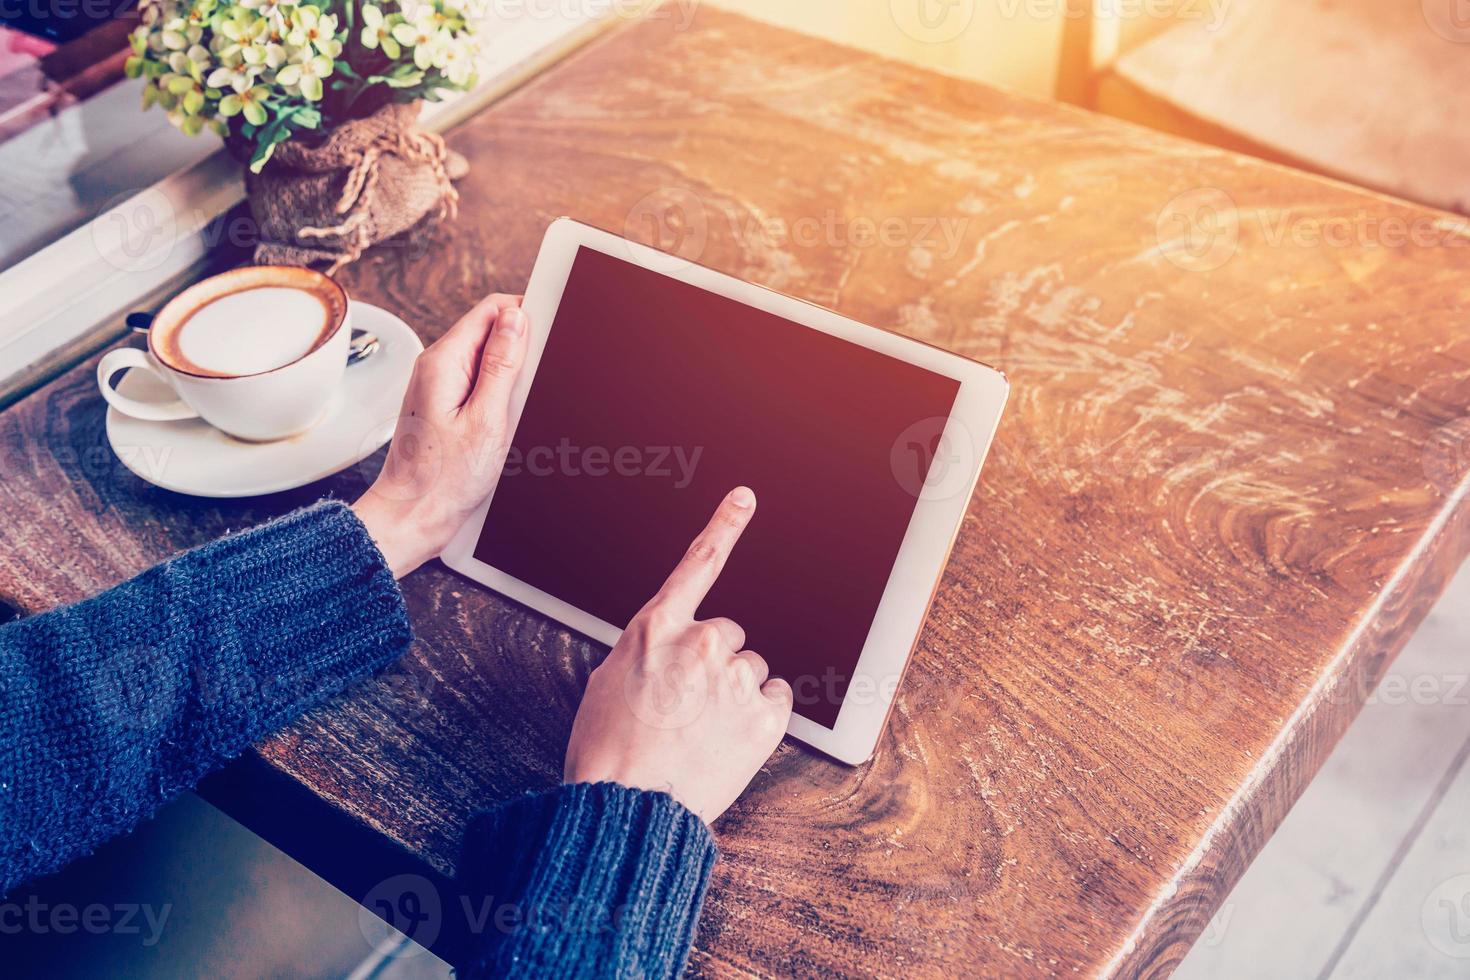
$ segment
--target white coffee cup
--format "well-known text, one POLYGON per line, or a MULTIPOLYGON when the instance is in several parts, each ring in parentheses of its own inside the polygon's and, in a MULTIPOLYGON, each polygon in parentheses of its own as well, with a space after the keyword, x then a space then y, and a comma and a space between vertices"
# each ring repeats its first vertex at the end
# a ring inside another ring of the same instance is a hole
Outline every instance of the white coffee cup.
POLYGON ((193 285, 170 300, 156 316, 149 330, 147 351, 124 347, 105 354, 97 367, 98 386, 109 405, 127 415, 151 422, 199 418, 237 439, 259 442, 278 440, 306 431, 325 415, 346 368, 351 329, 348 295, 333 279, 311 269, 282 266, 252 266, 230 270, 193 285), (178 398, 164 402, 145 402, 122 395, 112 384, 112 377, 124 368, 149 371, 165 382, 178 398))

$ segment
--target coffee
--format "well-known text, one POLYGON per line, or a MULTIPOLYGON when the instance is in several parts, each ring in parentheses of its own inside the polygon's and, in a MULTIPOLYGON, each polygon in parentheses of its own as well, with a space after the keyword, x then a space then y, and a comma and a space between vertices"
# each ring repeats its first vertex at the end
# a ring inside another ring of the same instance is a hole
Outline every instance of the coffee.
POLYGON ((191 302, 170 305, 154 324, 150 341, 155 355, 168 367, 194 376, 216 378, 244 377, 269 372, 295 362, 321 346, 339 327, 345 311, 345 295, 332 281, 302 269, 279 267, 250 267, 210 281, 183 297, 191 302))
POLYGON ((299 267, 258 266, 233 269, 193 285, 169 301, 156 316, 149 331, 149 351, 124 346, 108 352, 97 364, 97 381, 104 398, 114 410, 145 421, 166 422, 200 418, 227 434, 243 440, 261 442, 291 437, 309 429, 325 416, 341 383, 346 366, 351 326, 350 301, 341 287, 322 273, 299 267), (124 395, 113 386, 114 375, 123 370, 141 370, 153 375, 176 395, 175 399, 145 400, 124 395))

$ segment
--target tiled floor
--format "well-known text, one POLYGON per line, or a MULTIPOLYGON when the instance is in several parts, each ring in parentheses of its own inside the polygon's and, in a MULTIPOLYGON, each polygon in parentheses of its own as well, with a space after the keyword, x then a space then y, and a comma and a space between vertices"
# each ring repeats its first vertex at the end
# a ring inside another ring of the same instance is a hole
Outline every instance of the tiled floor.
MULTIPOLYGON (((1470 977, 1470 588, 1468 564, 1403 653, 1387 679, 1176 974, 1186 980, 1330 977, 1339 980, 1470 977)), ((349 977, 353 980, 445 980, 449 967, 411 943, 386 956, 381 927, 339 892, 202 801, 189 795, 133 835, 40 885, 7 898, 18 911, 0 915, 0 973, 9 976, 160 978, 183 977, 349 977), (54 928, 53 911, 101 904, 107 909, 104 930, 54 928), (12 928, 35 908, 43 928, 12 928)))
POLYGON ((1470 564, 1465 565, 1308 789, 1233 892, 1175 976, 1181 980, 1236 980, 1240 978, 1470 978, 1470 742, 1470 564))

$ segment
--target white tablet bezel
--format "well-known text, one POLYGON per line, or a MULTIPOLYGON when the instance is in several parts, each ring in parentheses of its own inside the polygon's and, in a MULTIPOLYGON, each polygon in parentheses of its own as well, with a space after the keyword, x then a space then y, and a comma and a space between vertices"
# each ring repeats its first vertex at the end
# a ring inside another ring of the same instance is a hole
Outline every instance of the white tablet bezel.
MULTIPOLYGON (((787 733, 848 764, 858 764, 871 758, 935 592, 997 426, 1009 390, 1000 372, 955 354, 848 319, 830 310, 757 286, 567 218, 559 218, 546 231, 522 304, 533 326, 527 360, 513 392, 509 428, 514 433, 546 343, 577 251, 584 246, 805 326, 955 379, 961 383, 943 433, 945 472, 934 466, 921 493, 834 726, 830 729, 794 713, 787 733)), ((451 568, 604 644, 615 645, 623 630, 476 559, 473 553, 494 496, 465 523, 441 557, 451 568)))

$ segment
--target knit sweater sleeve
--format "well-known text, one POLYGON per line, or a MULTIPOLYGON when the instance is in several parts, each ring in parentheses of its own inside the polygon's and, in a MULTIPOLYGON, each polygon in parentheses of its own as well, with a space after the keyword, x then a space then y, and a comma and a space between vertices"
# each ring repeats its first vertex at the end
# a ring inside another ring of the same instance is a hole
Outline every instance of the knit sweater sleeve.
POLYGON ((684 969, 717 850, 711 832, 701 820, 667 794, 632 789, 611 783, 569 785, 528 795, 480 815, 468 826, 460 869, 460 887, 488 911, 475 958, 460 974, 470 980, 488 977, 677 977, 684 969))
POLYGON ((90 599, 0 627, 0 896, 21 882, 49 872, 129 829, 250 745, 393 659, 409 645, 411 634, 401 593, 377 546, 351 510, 340 503, 327 502, 182 554, 90 599))

